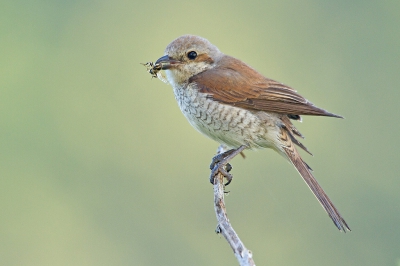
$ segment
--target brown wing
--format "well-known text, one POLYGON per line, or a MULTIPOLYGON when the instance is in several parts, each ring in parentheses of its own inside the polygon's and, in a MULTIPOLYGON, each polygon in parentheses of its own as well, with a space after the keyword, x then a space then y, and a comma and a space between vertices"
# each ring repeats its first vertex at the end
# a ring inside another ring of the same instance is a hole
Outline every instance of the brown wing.
POLYGON ((312 115, 321 116, 342 117, 326 111, 315 106, 291 88, 276 81, 266 78, 252 68, 241 61, 229 56, 224 56, 213 69, 205 71, 189 79, 189 83, 196 83, 200 91, 207 94, 213 99, 228 104, 240 107, 248 110, 274 112, 290 115, 312 115))

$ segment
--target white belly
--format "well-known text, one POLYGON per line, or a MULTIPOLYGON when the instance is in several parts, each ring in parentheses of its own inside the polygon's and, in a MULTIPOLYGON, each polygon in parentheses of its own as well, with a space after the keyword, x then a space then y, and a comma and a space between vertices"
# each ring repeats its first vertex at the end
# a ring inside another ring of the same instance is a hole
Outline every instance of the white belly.
POLYGON ((265 114, 261 120, 261 116, 244 109, 228 105, 222 104, 211 99, 206 98, 206 94, 201 93, 195 88, 188 86, 185 88, 174 86, 174 91, 175 97, 181 110, 192 126, 205 135, 221 144, 225 145, 230 148, 236 148, 242 145, 246 145, 250 148, 262 148, 273 147, 277 140, 277 126, 272 122, 276 119, 265 120, 265 114))

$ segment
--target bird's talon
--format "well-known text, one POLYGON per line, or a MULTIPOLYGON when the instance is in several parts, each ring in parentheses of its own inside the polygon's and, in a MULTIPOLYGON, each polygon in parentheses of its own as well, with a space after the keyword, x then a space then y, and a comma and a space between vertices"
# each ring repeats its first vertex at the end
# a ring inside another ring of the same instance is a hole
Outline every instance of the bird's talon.
POLYGON ((231 182, 233 178, 233 177, 231 174, 229 178, 227 177, 226 179, 229 181, 223 185, 225 186, 228 186, 231 182))
POLYGON ((232 168, 231 164, 227 163, 225 168, 227 172, 229 172, 233 169, 232 168))
POLYGON ((223 177, 227 179, 228 181, 225 185, 225 186, 229 184, 232 180, 233 176, 228 172, 232 169, 232 166, 230 164, 224 165, 220 164, 216 164, 213 168, 211 172, 210 179, 210 183, 213 184, 214 184, 214 180, 219 173, 223 175, 223 177))
POLYGON ((214 180, 218 173, 222 174, 227 180, 227 183, 225 183, 225 186, 229 185, 234 177, 229 173, 232 169, 232 166, 228 163, 232 158, 244 150, 247 147, 242 145, 242 146, 237 149, 233 149, 217 155, 213 157, 210 167, 211 171, 210 179, 210 183, 214 184, 214 180))
POLYGON ((215 156, 212 159, 212 161, 210 165, 210 170, 213 170, 216 165, 221 161, 225 158, 224 157, 223 154, 219 154, 215 156))

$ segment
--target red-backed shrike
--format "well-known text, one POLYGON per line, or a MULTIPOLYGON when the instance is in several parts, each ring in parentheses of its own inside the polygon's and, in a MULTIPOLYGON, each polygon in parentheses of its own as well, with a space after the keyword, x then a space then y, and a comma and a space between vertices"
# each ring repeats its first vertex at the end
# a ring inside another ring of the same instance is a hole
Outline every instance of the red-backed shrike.
POLYGON ((311 173, 311 169, 303 160, 296 149, 296 145, 309 153, 306 147, 295 138, 303 137, 290 120, 301 120, 300 115, 313 115, 317 116, 342 117, 317 107, 300 95, 293 89, 283 84, 265 77, 251 67, 239 60, 224 54, 206 39, 191 35, 184 35, 171 42, 165 50, 165 55, 156 61, 157 70, 166 70, 167 81, 172 85, 176 99, 183 114, 194 128, 205 135, 221 144, 220 150, 225 151, 213 158, 211 182, 218 172, 223 173, 230 183, 231 177, 227 170, 228 161, 245 149, 271 148, 291 162, 298 171, 339 230, 345 231, 350 229, 336 208, 311 173))

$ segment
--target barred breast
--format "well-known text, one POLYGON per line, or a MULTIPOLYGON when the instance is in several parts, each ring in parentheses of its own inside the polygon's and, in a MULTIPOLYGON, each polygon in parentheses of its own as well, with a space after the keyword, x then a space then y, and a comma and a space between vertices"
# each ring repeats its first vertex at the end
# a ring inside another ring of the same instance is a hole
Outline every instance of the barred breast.
POLYGON ((206 136, 230 148, 236 148, 242 145, 247 145, 251 149, 273 147, 274 138, 276 138, 276 126, 273 118, 268 119, 268 114, 254 113, 234 106, 226 105, 206 97, 207 95, 198 91, 195 85, 189 85, 185 87, 174 86, 174 94, 181 111, 193 127, 206 136))

